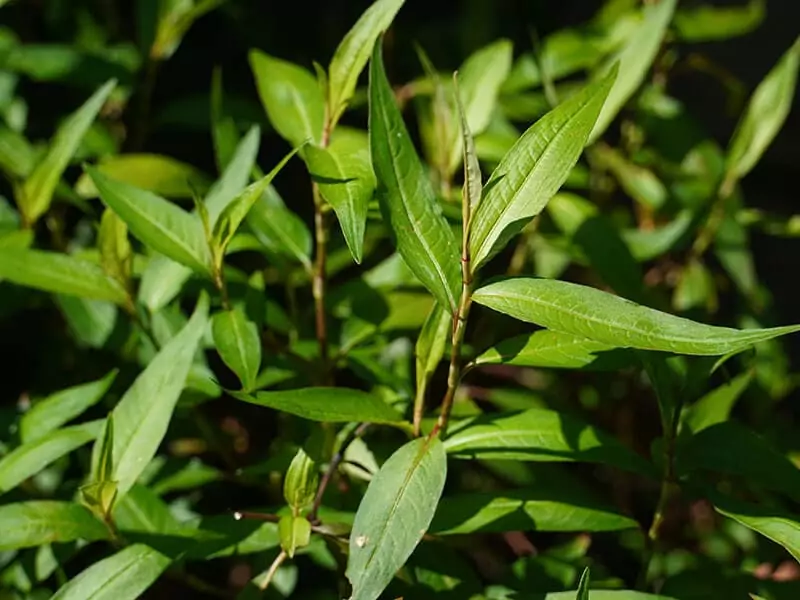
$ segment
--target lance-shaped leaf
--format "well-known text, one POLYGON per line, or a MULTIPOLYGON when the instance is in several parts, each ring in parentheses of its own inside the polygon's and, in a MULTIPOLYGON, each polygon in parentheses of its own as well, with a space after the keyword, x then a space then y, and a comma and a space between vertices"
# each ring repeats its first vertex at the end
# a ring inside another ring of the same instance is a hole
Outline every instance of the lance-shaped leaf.
POLYGON ((105 273, 101 267, 94 263, 65 254, 45 251, 13 248, 4 248, 0 254, 0 280, 8 280, 19 285, 40 289, 45 291, 91 299, 112 301, 118 304, 125 304, 128 300, 127 293, 120 283, 105 273))
POLYGON ((34 223, 49 207, 55 190, 62 175, 78 147, 84 135, 89 128, 116 84, 116 80, 110 80, 94 93, 84 104, 63 123, 54 136, 45 155, 22 185, 18 199, 21 212, 28 223, 34 223))
POLYGON ((106 208, 102 215, 97 240, 97 245, 100 252, 100 263, 104 271, 124 286, 128 285, 131 278, 133 266, 133 253, 129 239, 127 225, 110 209, 106 208))
POLYGON ((419 159, 394 98, 394 94, 384 72, 380 40, 376 43, 370 67, 369 111, 370 150, 378 187, 378 197, 384 217, 392 229, 399 252, 409 267, 441 304, 454 312, 461 285, 458 248, 452 231, 442 214, 428 176, 419 159))
POLYGON ((452 331, 452 315, 437 302, 431 310, 420 332, 415 348, 416 384, 418 397, 424 397, 426 387, 429 380, 444 355, 447 343, 452 331))
POLYGON ((619 62, 619 73, 613 87, 592 131, 588 141, 593 143, 605 131, 623 107, 641 85, 655 59, 676 7, 677 0, 663 0, 655 4, 649 4, 644 7, 644 18, 622 48, 598 72, 606 73, 609 67, 619 62))
POLYGON ((348 561, 346 574, 352 585, 352 600, 376 600, 381 594, 412 553, 431 523, 444 486, 447 470, 446 454, 438 438, 413 440, 396 451, 386 462, 370 483, 357 511, 350 536, 348 561))
POLYGON ((328 69, 328 109, 331 115, 331 120, 335 125, 354 93, 358 79, 368 60, 376 41, 381 33, 387 29, 405 0, 377 0, 366 10, 337 47, 328 69))
POLYGON ((107 528, 86 508, 76 503, 44 500, 15 503, 0 506, 0 530, 4 533, 0 538, 0 551, 39 546, 48 543, 62 543, 80 539, 91 541, 106 539, 109 535, 107 528))
POLYGON ((616 77, 616 67, 604 78, 588 86, 545 115, 523 134, 509 151, 489 178, 483 198, 474 215, 470 241, 473 272, 486 262, 526 225, 531 218, 538 214, 563 183, 580 156, 588 136, 616 77))
POLYGON ((295 148, 307 140, 319 143, 322 136, 325 107, 324 97, 317 81, 311 73, 297 65, 268 55, 258 50, 252 50, 249 56, 259 95, 270 122, 276 131, 295 148))
POLYGON ((261 362, 261 342, 256 324, 248 319, 244 312, 238 308, 216 314, 212 319, 212 331, 215 345, 224 363, 236 374, 245 390, 251 390, 255 385, 261 362))
POLYGON ((703 5, 678 9, 675 14, 674 21, 674 26, 679 36, 684 40, 692 42, 719 40, 724 40, 747 34, 760 26, 766 14, 766 0, 751 0, 744 5, 720 6, 703 5))
POLYGON ((728 151, 726 168, 729 175, 738 178, 743 177, 754 167, 781 128, 788 115, 792 105, 800 62, 800 36, 755 90, 744 114, 733 136, 728 151))
POLYGON ((125 183, 111 180, 94 167, 86 166, 86 170, 94 182, 104 203, 108 206, 126 223, 133 234, 146 245, 156 251, 201 273, 208 273, 210 269, 210 255, 206 239, 200 219, 163 198, 125 183))
POLYGON ((577 593, 576 600, 589 600, 590 571, 587 566, 582 573, 579 582, 577 593))
POLYGON ((800 325, 769 328, 740 330, 703 324, 652 309, 596 289, 576 284, 553 280, 522 278, 512 278, 492 283, 477 290, 473 297, 476 302, 523 321, 534 323, 547 328, 584 337, 615 346, 693 355, 723 355, 741 351, 759 342, 800 330, 800 325))
POLYGON ((311 272, 311 263, 310 256, 312 248, 312 241, 311 234, 307 226, 295 213, 288 209, 275 188, 270 186, 266 190, 248 213, 246 220, 249 227, 259 241, 266 249, 268 255, 291 259, 303 265, 307 271, 311 272))
POLYGON ((170 564, 172 559, 144 544, 133 544, 111 556, 95 563, 70 580, 52 596, 52 600, 137 600, 154 583, 170 564))
POLYGON ((708 393, 683 411, 681 419, 684 426, 694 433, 698 433, 708 427, 728 420, 733 406, 752 381, 755 371, 745 371, 724 384, 708 393))
POLYGON ((115 426, 113 452, 113 479, 118 482, 118 492, 120 497, 131 487, 155 454, 165 434, 175 406, 184 387, 194 357, 201 339, 205 332, 208 318, 208 298, 204 293, 198 302, 193 315, 184 328, 162 348, 123 396, 112 412, 115 426))
POLYGON ((480 416, 462 421, 450 427, 450 434, 444 444, 448 453, 457 458, 468 458, 549 462, 580 462, 601 463, 652 476, 654 470, 648 462, 624 446, 612 436, 571 416, 546 409, 530 409, 522 412, 480 416))
POLYGON ((303 154, 312 177, 317 184, 324 199, 331 204, 336 214, 347 244, 355 261, 360 264, 363 256, 363 246, 368 207, 373 196, 376 184, 370 157, 368 137, 360 131, 339 129, 334 134, 330 146, 326 148, 311 145, 306 147, 303 154))
MULTIPOLYGON (((461 138, 461 145, 463 157, 464 171, 463 197, 462 202, 466 202, 469 209, 469 214, 473 214, 480 201, 482 193, 482 175, 475 147, 473 135, 468 117, 463 101, 458 76, 454 74, 454 89, 460 124, 461 138)), ((464 223, 463 228, 467 231, 470 223, 464 223)))
POLYGON ((314 421, 329 422, 350 422, 361 421, 379 423, 393 423, 402 421, 402 416, 377 396, 356 389, 315 387, 287 391, 259 392, 253 395, 234 393, 234 397, 246 402, 268 407, 314 421))

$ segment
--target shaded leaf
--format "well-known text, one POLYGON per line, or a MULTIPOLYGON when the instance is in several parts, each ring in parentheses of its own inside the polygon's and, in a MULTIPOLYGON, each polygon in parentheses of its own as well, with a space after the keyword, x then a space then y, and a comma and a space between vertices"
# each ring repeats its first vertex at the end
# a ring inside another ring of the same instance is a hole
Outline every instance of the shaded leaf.
POLYGON ((261 341, 256 323, 250 321, 242 310, 237 308, 214 315, 211 322, 214 341, 216 347, 223 361, 239 378, 244 390, 251 390, 255 385, 261 362, 261 341))
POLYGON ((0 530, 4 531, 0 539, 0 550, 7 550, 38 546, 48 543, 62 543, 80 539, 91 541, 106 539, 109 534, 105 526, 93 516, 89 510, 78 504, 67 502, 43 500, 8 504, 0 506, 0 530))
POLYGON ((766 9, 766 0, 751 0, 745 4, 732 6, 718 6, 702 5, 692 8, 680 8, 674 15, 674 26, 679 36, 686 41, 694 42, 718 40, 724 40, 747 34, 759 27, 765 17, 766 9))
POLYGON ((576 600, 589 600, 590 569, 587 566, 583 571, 579 583, 578 587, 576 600))
POLYGON ((452 316, 448 311, 443 309, 442 305, 436 302, 426 320, 419 334, 415 348, 416 382, 417 394, 424 395, 427 384, 444 355, 448 340, 452 332, 452 316))
POLYGON ((711 426, 728 420, 733 406, 752 381, 754 375, 754 371, 745 371, 724 384, 708 393, 684 410, 682 417, 683 424, 693 433, 697 433, 711 426))
POLYGON ((285 206, 284 202, 273 187, 268 187, 248 213, 246 220, 248 225, 258 239, 267 249, 271 253, 297 261, 310 272, 311 268, 310 254, 312 246, 311 233, 303 221, 285 206))

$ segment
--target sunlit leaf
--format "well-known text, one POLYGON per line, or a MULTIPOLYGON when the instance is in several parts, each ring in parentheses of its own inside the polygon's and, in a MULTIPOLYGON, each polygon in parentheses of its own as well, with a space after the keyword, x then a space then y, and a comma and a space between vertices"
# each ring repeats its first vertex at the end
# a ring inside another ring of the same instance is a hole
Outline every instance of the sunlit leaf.
POLYGON ((239 308, 217 313, 211 320, 214 343, 223 361, 239 378, 245 390, 251 390, 255 385, 261 362, 261 342, 257 325, 248 319, 244 312, 239 308))
POLYGON ((687 408, 682 416, 683 424, 695 433, 728 419, 733 406, 752 381, 754 373, 753 371, 745 371, 721 386, 708 393, 687 408))
POLYGON ((104 524, 95 518, 89 510, 78 504, 67 502, 42 500, 8 504, 0 506, 0 528, 3 532, 0 542, 0 550, 6 550, 38 546, 48 543, 61 543, 81 539, 88 541, 105 539, 110 535, 104 524))

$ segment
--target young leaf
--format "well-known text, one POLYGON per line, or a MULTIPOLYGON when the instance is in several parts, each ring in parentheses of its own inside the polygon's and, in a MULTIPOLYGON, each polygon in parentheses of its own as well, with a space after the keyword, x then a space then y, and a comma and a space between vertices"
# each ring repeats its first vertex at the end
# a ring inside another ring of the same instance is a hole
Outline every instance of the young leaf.
POLYGON ((133 544, 111 556, 93 564, 64 585, 52 596, 50 600, 137 600, 154 583, 170 564, 171 559, 145 544, 133 544))
POLYGON ((655 59, 676 7, 678 0, 662 0, 656 4, 649 4, 644 7, 644 18, 638 27, 628 39, 624 47, 604 65, 600 68, 599 73, 606 73, 611 65, 619 64, 619 73, 606 101, 588 138, 589 143, 596 141, 605 131, 626 103, 641 85, 655 59))
POLYGON ((104 203, 113 210, 128 226, 133 234, 145 244, 154 250, 201 273, 210 273, 210 255, 201 222, 197 217, 186 212, 176 205, 156 195, 129 185, 109 179, 93 166, 84 167, 93 180, 104 203))
POLYGON ((547 409, 531 409, 521 412, 481 416, 463 421, 451 427, 449 436, 444 443, 447 453, 456 458, 467 458, 553 462, 584 462, 608 464, 626 470, 648 475, 653 475, 653 468, 649 463, 606 433, 575 418, 547 409))
POLYGON ((474 300, 478 303, 523 321, 535 323, 547 328, 585 337, 614 346, 695 355, 723 355, 741 351, 756 343, 800 330, 800 325, 760 329, 739 330, 702 324, 652 309, 596 289, 563 281, 523 278, 512 278, 489 284, 475 291, 474 300))
POLYGON ((261 342, 256 324, 248 319, 244 312, 239 307, 216 314, 212 319, 212 331, 215 345, 223 361, 237 376, 242 384, 244 390, 248 391, 254 388, 261 364, 261 342))
POLYGON ((399 252, 409 267, 441 304, 453 313, 461 286, 459 253, 455 238, 439 207, 427 173, 420 162, 409 136, 384 71, 380 39, 375 46, 370 67, 369 114, 370 147, 374 171, 378 182, 378 197, 384 217, 393 231, 399 252))
POLYGON ((348 561, 346 574, 352 585, 352 600, 376 600, 410 556, 431 523, 444 486, 447 470, 446 456, 441 442, 436 437, 430 440, 421 438, 405 444, 390 457, 371 481, 357 511, 350 536, 348 561))
POLYGON ((378 423, 394 423, 402 421, 402 416, 378 397, 368 393, 354 389, 315 387, 288 391, 258 392, 252 395, 236 393, 232 394, 239 400, 268 407, 314 421, 329 422, 353 422, 360 421, 378 423))
MULTIPOLYGON (((454 75, 455 98, 460 122, 461 134, 461 146, 463 150, 464 180, 462 195, 469 208, 469 213, 473 214, 480 201, 482 192, 482 176, 480 166, 476 152, 473 135, 461 95, 461 88, 458 82, 458 76, 454 75)), ((464 223, 463 228, 468 231, 469 223, 464 223)))
POLYGON ((279 522, 279 532, 282 548, 287 554, 289 558, 293 558, 298 548, 302 548, 309 545, 311 534, 311 524, 305 517, 301 516, 284 515, 279 522))
POLYGON ((103 420, 86 423, 50 432, 30 442, 23 444, 0 459, 0 494, 7 492, 37 473, 56 460, 95 439, 102 429, 103 420))
POLYGON ((578 587, 576 600, 589 600, 590 569, 587 566, 583 571, 579 583, 578 587))
POLYGON ((310 139, 314 144, 321 141, 325 108, 325 101, 317 82, 313 75, 298 65, 270 56, 258 50, 252 50, 249 55, 250 63, 254 74, 259 95, 270 122, 276 131, 295 148, 310 139))
POLYGON ((286 474, 283 491, 285 500, 292 510, 294 515, 298 515, 313 502, 317 491, 319 476, 319 466, 313 458, 306 453, 304 449, 300 448, 292 461, 286 474))
POLYGON ((0 506, 0 530, 3 534, 0 538, 0 551, 39 546, 48 543, 61 543, 81 539, 88 541, 108 539, 109 533, 105 525, 95 518, 89 510, 78 504, 67 502, 43 500, 8 504, 0 506))
POLYGON ((20 421, 20 437, 23 443, 31 442, 60 427, 79 415, 102 399, 117 376, 118 370, 114 369, 101 379, 96 381, 61 390, 35 403, 22 417, 20 421))
POLYGON ((114 470, 112 479, 118 482, 120 496, 130 489, 156 452, 166 432, 173 410, 184 387, 195 354, 206 329, 209 303, 207 295, 203 294, 198 302, 193 315, 185 327, 162 348, 123 396, 112 412, 115 425, 113 454, 114 460, 114 470))
POLYGON ((637 522, 586 496, 581 489, 578 493, 572 491, 529 489, 518 489, 488 493, 468 493, 444 498, 430 526, 431 533, 442 535, 464 534, 479 532, 542 531, 562 532, 575 531, 613 531, 636 528, 637 522))
POLYGON ((745 371, 721 386, 713 390, 685 409, 681 419, 683 423, 692 433, 697 433, 713 425, 727 421, 733 406, 752 381, 755 371, 745 371))
POLYGON ((356 263, 360 263, 363 257, 363 246, 368 207, 374 193, 376 184, 370 158, 368 137, 358 130, 344 130, 340 128, 334 133, 330 146, 326 148, 310 145, 306 147, 303 154, 312 178, 317 182, 320 192, 325 200, 330 203, 336 213, 347 244, 356 263))
POLYGON ((128 303, 128 296, 124 288, 114 279, 106 274, 101 267, 94 263, 65 254, 38 250, 4 248, 0 255, 0 279, 6 279, 16 284, 39 289, 50 292, 92 299, 110 301, 122 305, 128 303))
POLYGON ((44 157, 34 168, 21 187, 18 202, 26 223, 33 224, 49 207, 55 190, 62 175, 84 136, 116 84, 116 80, 110 80, 99 89, 75 112, 63 123, 54 136, 44 157))
POLYGON ((729 145, 726 162, 727 173, 734 178, 741 178, 752 169, 780 130, 791 109, 797 80, 798 68, 800 64, 800 37, 799 37, 755 90, 729 145))
POLYGON ((107 275, 112 277, 125 287, 129 285, 132 273, 133 261, 133 252, 128 237, 127 225, 111 209, 106 208, 102 215, 97 242, 100 253, 101 266, 107 275))
POLYGON ((528 221, 539 213, 565 180, 581 154, 589 133, 615 80, 617 68, 613 68, 605 78, 588 86, 545 115, 523 134, 509 151, 489 178, 483 198, 474 215, 470 243, 473 272, 486 262, 526 225, 528 221))
POLYGON ((382 32, 386 31, 405 0, 377 0, 366 10, 340 43, 333 56, 328 71, 328 107, 333 125, 337 123, 354 93, 358 78, 369 58, 376 41, 382 32))

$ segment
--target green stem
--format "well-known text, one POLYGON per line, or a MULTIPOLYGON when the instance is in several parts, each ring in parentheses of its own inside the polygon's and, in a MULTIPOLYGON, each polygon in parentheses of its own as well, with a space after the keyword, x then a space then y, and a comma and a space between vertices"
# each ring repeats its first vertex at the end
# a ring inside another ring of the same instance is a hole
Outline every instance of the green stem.
POLYGON ((282 550, 270 566, 263 581, 259 582, 258 586, 261 591, 265 591, 267 589, 279 568, 288 556, 286 552, 282 550))
POLYGON ((728 201, 733 194, 736 182, 736 177, 728 173, 720 186, 718 193, 705 224, 696 238, 691 250, 691 256, 698 260, 707 250, 713 241, 724 219, 728 201))

